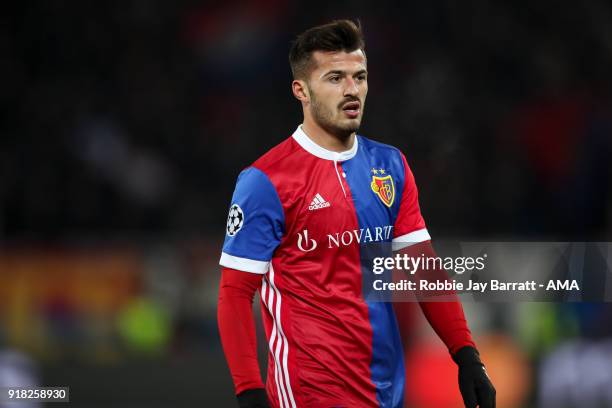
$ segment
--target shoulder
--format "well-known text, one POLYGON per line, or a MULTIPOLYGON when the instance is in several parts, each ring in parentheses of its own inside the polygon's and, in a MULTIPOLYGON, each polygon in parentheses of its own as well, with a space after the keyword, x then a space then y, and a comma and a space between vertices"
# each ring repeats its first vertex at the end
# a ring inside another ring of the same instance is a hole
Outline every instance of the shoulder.
POLYGON ((238 177, 237 184, 237 189, 244 192, 249 191, 253 194, 257 195, 268 194, 274 191, 276 196, 279 193, 278 188, 283 183, 278 182, 285 180, 295 167, 295 161, 299 162, 295 155, 299 152, 299 147, 291 136, 269 150, 250 165, 241 171, 238 177))
POLYGON ((407 166, 405 157, 401 150, 396 147, 370 139, 360 135, 359 138, 360 148, 364 154, 397 170, 404 170, 407 166))
POLYGON ((391 145, 376 141, 361 135, 358 135, 359 139, 360 147, 368 153, 376 155, 389 156, 394 157, 401 158, 402 152, 398 148, 391 145))
POLYGON ((371 158, 369 159, 375 163, 375 166, 382 166, 387 173, 392 175, 395 180, 401 183, 403 182, 407 175, 411 174, 410 167, 404 154, 400 149, 394 146, 376 141, 359 135, 360 149, 363 149, 364 155, 371 158))
POLYGON ((284 167, 295 155, 299 151, 299 147, 292 137, 290 136, 280 143, 270 149, 251 164, 250 166, 258 169, 268 175, 278 171, 284 167))

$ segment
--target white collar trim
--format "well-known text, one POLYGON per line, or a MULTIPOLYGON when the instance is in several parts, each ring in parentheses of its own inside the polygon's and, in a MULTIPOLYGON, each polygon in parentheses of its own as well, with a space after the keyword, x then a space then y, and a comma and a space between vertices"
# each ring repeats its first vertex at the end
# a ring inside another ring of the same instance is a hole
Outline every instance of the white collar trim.
POLYGON ((335 152, 324 148, 315 143, 303 130, 300 124, 292 136, 299 145, 304 149, 315 156, 327 160, 331 160, 339 162, 348 160, 352 158, 356 155, 358 148, 358 138, 356 134, 353 145, 349 150, 341 152, 335 152))

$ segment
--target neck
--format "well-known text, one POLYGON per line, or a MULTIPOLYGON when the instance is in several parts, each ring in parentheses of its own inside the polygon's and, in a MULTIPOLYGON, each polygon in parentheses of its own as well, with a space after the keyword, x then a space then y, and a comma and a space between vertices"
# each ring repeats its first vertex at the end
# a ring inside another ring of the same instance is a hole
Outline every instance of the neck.
POLYGON ((336 152, 343 152, 349 150, 354 145, 355 132, 353 132, 342 134, 335 134, 322 127, 311 118, 306 116, 305 115, 302 128, 306 135, 318 145, 328 150, 336 152))

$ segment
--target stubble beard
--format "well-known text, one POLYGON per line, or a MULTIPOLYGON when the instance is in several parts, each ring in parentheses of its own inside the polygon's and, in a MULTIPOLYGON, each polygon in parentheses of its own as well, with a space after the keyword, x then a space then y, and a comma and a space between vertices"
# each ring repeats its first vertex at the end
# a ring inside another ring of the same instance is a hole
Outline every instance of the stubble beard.
MULTIPOLYGON (((318 125, 329 133, 337 136, 342 139, 346 139, 353 133, 359 129, 361 121, 361 116, 356 120, 349 120, 343 124, 340 121, 338 113, 333 111, 325 105, 319 101, 314 92, 310 91, 311 99, 311 111, 313 119, 318 125)), ((363 110, 363 105, 361 107, 363 110)))

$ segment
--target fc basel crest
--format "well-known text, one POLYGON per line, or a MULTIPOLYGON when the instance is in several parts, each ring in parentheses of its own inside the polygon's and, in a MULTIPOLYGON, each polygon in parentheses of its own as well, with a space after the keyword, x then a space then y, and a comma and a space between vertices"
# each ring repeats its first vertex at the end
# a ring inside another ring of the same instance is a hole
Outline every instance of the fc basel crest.
MULTIPOLYGON (((391 207, 393 204, 395 196, 395 189, 393 180, 391 175, 380 176, 372 175, 371 189, 380 199, 387 207, 391 207)), ((384 175, 384 170, 382 171, 377 171, 375 174, 379 172, 384 175)))

